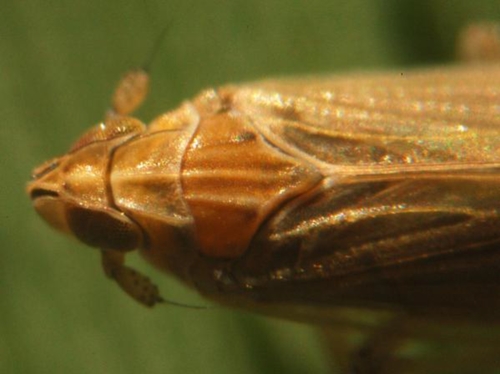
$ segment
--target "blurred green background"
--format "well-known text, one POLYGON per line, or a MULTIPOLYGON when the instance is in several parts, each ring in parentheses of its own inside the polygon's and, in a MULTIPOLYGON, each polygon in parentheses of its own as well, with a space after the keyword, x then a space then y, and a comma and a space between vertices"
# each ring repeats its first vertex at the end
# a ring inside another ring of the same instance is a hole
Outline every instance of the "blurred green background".
MULTIPOLYGON (((152 66, 153 84, 150 99, 137 115, 146 121, 188 99, 204 88, 230 82, 244 81, 273 76, 315 74, 446 62, 453 58, 454 36, 463 25, 476 20, 500 18, 500 2, 496 0, 419 0, 407 1, 317 0, 117 1, 27 1, 3 1, 0 28, 0 151, 1 185, 0 266, 0 373, 321 373, 329 371, 316 330, 310 327, 222 309, 200 311, 167 306, 148 311, 128 298, 103 276, 97 252, 50 230, 35 214, 24 191, 31 169, 46 159, 63 152, 84 131, 102 118, 117 80, 127 69, 141 64, 148 58, 153 44, 166 23, 173 24, 152 66)), ((159 282, 163 294, 176 301, 201 305, 206 303, 192 292, 134 258, 134 265, 159 282)))

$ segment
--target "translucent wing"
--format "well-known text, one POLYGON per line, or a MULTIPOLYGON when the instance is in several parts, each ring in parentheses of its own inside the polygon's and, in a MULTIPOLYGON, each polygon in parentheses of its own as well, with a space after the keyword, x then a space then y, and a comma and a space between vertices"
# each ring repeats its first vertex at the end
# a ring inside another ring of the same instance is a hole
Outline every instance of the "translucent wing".
POLYGON ((410 373, 449 372, 459 373, 490 372, 498 369, 496 354, 500 345, 497 322, 500 318, 500 138, 500 65, 490 65, 376 75, 260 82, 254 85, 224 88, 219 91, 233 115, 246 117, 272 145, 321 171, 324 180, 310 191, 279 206, 260 228, 244 256, 220 268, 216 273, 220 282, 216 293, 221 301, 275 315, 324 324, 332 354, 342 359, 338 363, 345 372, 410 373))
POLYGON ((351 171, 356 174, 366 172, 375 173, 399 167, 424 169, 431 164, 448 170, 448 163, 460 168, 468 165, 500 162, 500 65, 488 65, 473 67, 459 67, 437 70, 410 71, 381 75, 360 75, 317 80, 277 81, 261 82, 256 85, 239 88, 231 103, 234 111, 245 114, 268 138, 270 142, 293 154, 306 159, 325 169, 325 174, 339 175, 351 171))
POLYGON ((253 300, 301 305, 346 306, 392 309, 431 314, 452 313, 499 317, 500 311, 500 254, 500 66, 471 67, 383 75, 298 81, 271 81, 237 88, 232 94, 230 106, 235 115, 247 116, 269 142, 283 151, 317 167, 324 176, 323 182, 314 189, 280 207, 259 230, 244 258, 233 263, 229 273, 242 287, 235 292, 253 300))

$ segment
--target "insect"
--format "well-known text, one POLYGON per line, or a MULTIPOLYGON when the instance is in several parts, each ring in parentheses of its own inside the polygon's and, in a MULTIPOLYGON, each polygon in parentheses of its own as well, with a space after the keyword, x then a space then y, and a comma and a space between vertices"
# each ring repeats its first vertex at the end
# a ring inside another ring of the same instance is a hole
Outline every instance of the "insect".
POLYGON ((126 253, 137 249, 152 264, 175 276, 214 301, 299 320, 329 323, 343 318, 343 311, 368 310, 381 319, 395 315, 470 318, 496 321, 500 316, 500 107, 500 64, 479 64, 430 69, 308 79, 273 80, 209 89, 174 110, 159 116, 147 126, 129 115, 144 99, 149 79, 144 71, 133 71, 121 81, 106 119, 83 135, 67 153, 35 169, 27 190, 38 213, 54 227, 101 251, 104 273, 140 303, 151 307, 163 300, 156 286, 145 276, 125 265, 126 253))

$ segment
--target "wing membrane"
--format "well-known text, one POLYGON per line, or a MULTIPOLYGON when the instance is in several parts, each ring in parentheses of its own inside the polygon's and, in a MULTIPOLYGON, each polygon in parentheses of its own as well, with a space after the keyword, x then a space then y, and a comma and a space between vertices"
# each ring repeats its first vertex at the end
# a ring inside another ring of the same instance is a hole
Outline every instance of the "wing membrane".
POLYGON ((454 163, 464 164, 489 162, 498 163, 500 156, 500 65, 458 67, 446 70, 433 70, 387 74, 299 81, 272 81, 239 88, 233 99, 232 107, 235 112, 244 113, 272 143, 288 152, 304 158, 323 168, 334 167, 335 172, 343 167, 441 164, 454 163))
POLYGON ((388 181, 358 181, 354 178, 341 181, 329 188, 318 188, 305 200, 290 204, 269 220, 256 237, 249 252, 234 268, 243 283, 252 285, 261 298, 309 304, 380 306, 432 312, 442 310, 464 312, 496 313, 500 304, 496 296, 500 291, 500 217, 499 180, 464 176, 458 178, 435 176, 409 179, 404 176, 388 181))
POLYGON ((321 170, 325 179, 316 189, 281 206, 261 228, 245 256, 231 267, 234 274, 258 299, 305 304, 380 306, 432 312, 443 310, 461 313, 499 314, 500 270, 500 67, 493 65, 395 74, 299 81, 276 81, 239 88, 230 108, 236 113, 246 115, 271 144, 321 170))

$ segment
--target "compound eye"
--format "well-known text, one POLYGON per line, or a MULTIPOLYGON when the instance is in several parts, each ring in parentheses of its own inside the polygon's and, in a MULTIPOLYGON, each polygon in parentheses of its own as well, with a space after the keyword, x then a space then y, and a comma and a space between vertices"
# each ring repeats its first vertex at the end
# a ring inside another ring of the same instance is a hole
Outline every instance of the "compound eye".
POLYGON ((74 152, 92 143, 114 139, 122 136, 139 134, 145 130, 144 124, 138 120, 130 117, 113 117, 93 127, 81 136, 72 146, 69 152, 74 152))
POLYGON ((66 215, 69 228, 74 235, 80 240, 90 246, 105 249, 111 249, 121 251, 129 251, 138 248, 142 242, 142 234, 140 229, 135 222, 131 221, 125 214, 112 211, 102 211, 95 209, 88 209, 77 206, 72 206, 67 208, 66 215))

